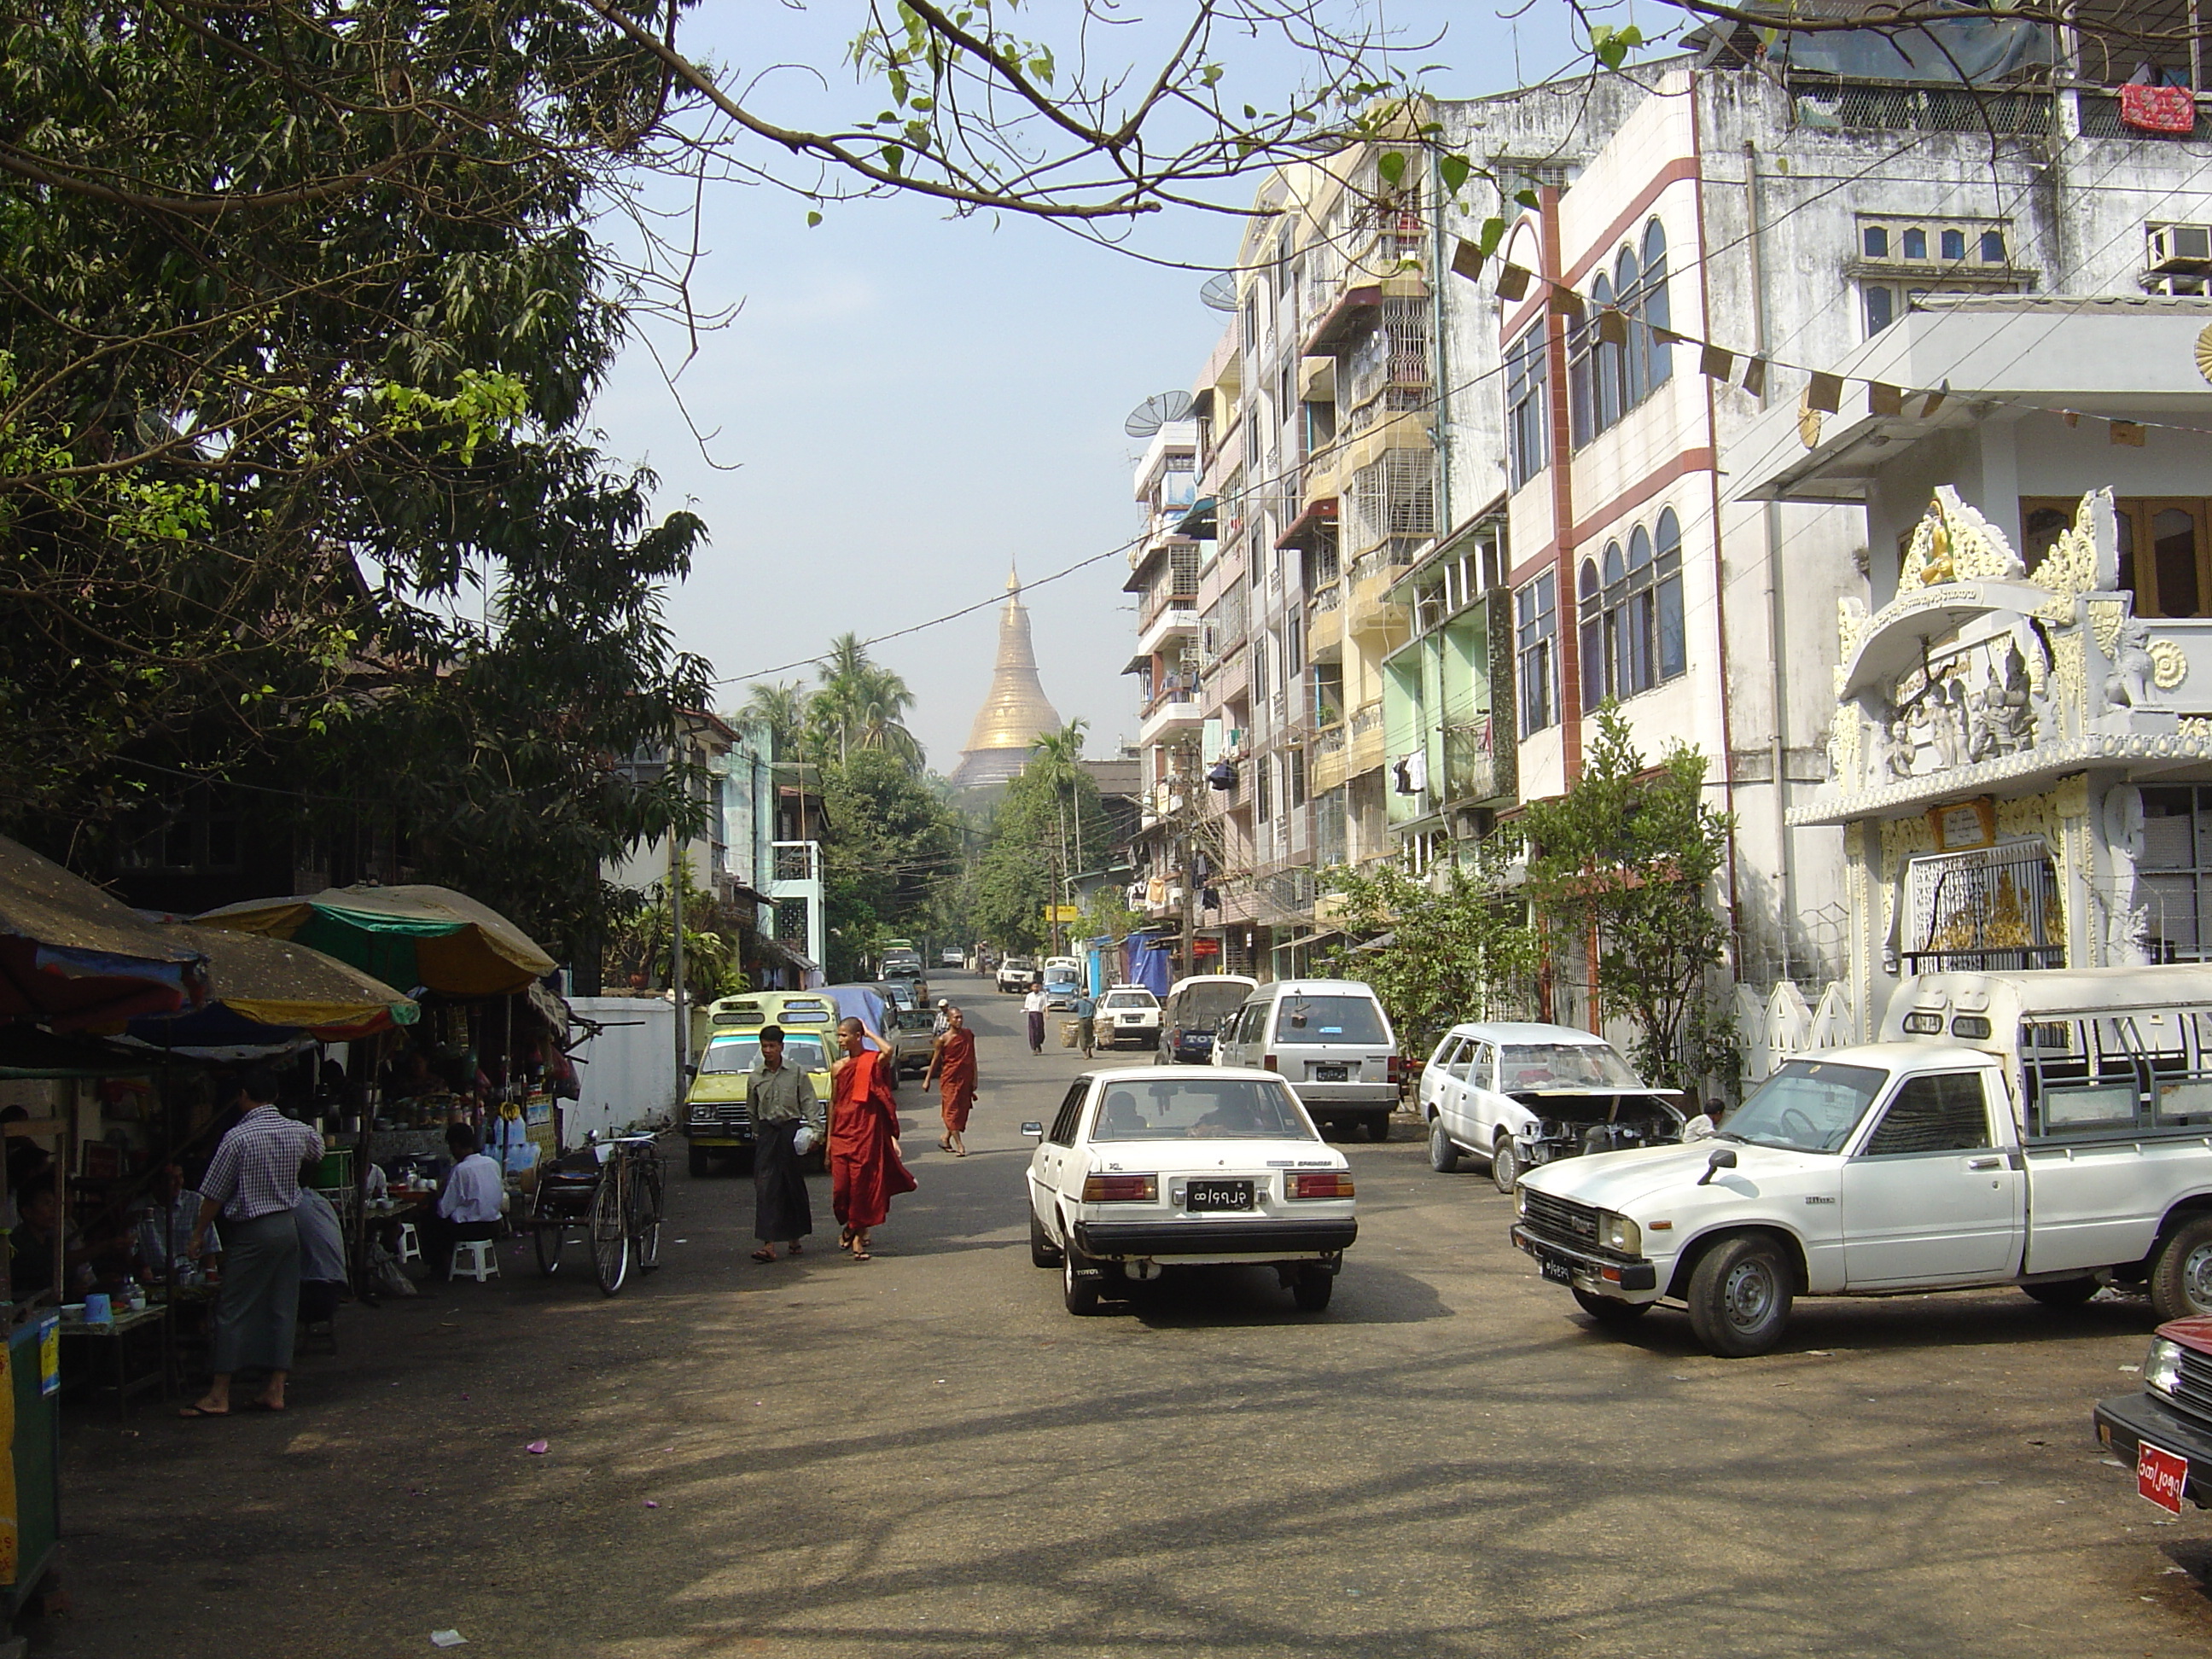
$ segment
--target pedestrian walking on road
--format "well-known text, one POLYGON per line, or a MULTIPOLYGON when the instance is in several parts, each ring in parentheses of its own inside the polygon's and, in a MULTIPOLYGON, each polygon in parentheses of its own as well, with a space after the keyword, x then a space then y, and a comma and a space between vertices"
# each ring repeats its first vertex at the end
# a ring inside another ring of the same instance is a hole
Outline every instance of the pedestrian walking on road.
POLYGON ((1032 979, 1030 988, 1024 997, 1023 1005, 1027 1018, 1029 1044, 1033 1054, 1041 1054, 1043 1050, 1047 1000, 1042 978, 1032 979))
POLYGON ((834 1212, 842 1227, 840 1243, 857 1261, 871 1260, 871 1232, 887 1218, 890 1198, 915 1189, 916 1183, 900 1158, 897 1115, 888 1080, 891 1063, 879 1037, 855 1017, 840 1023, 837 1036, 843 1056, 833 1067, 833 1097, 828 1147, 834 1212), (871 1038, 880 1046, 873 1051, 866 1046, 871 1038))
POLYGON ((939 1142, 940 1148, 963 1158, 968 1155, 964 1145, 964 1133, 975 1097, 977 1073, 975 1035, 965 1028, 963 1013, 957 1007, 947 1008, 947 1028, 936 1038, 922 1085, 926 1091, 933 1075, 940 1084, 941 1114, 946 1133, 939 1142))
POLYGON ((220 1142, 200 1184, 203 1200, 186 1254, 199 1257, 210 1227, 222 1216, 224 1277, 216 1311, 210 1387, 204 1396, 180 1413, 190 1419, 229 1415, 231 1377, 241 1369, 265 1369, 268 1381, 254 1405, 276 1413, 286 1410, 285 1389, 294 1356, 301 1263, 301 1239, 295 1217, 302 1161, 323 1154, 321 1133, 279 1113, 274 1103, 279 1092, 273 1073, 256 1068, 240 1081, 245 1114, 220 1142))
POLYGON ((1086 989, 1078 989, 1071 1011, 1077 1023, 1079 1045, 1085 1058, 1093 1057, 1096 1030, 1096 1002, 1086 989))
POLYGON ((764 1264, 777 1260, 775 1243, 787 1242, 789 1255, 802 1254, 801 1240, 811 1232, 811 1204, 794 1141, 811 1103, 811 1091, 802 1071, 784 1064, 785 1035, 780 1025, 769 1024, 758 1032, 759 1060, 749 1077, 748 1101, 755 1134, 753 1176, 756 1189, 755 1235, 762 1243, 751 1258, 764 1264))

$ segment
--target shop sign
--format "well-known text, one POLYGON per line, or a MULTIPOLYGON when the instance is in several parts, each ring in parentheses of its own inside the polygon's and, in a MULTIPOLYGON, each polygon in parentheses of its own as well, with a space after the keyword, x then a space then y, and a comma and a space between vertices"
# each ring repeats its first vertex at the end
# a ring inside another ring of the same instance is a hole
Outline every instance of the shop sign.
POLYGON ((1942 853, 1992 847, 1996 838, 1996 814, 1993 798, 1985 796, 1971 800, 1939 805, 1930 809, 1928 814, 1937 850, 1942 853))

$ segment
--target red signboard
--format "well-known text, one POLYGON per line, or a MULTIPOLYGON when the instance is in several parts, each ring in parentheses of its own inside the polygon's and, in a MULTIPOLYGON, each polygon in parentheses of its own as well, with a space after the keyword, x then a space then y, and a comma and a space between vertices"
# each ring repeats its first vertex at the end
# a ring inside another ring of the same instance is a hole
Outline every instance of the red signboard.
POLYGON ((2137 1490, 2142 1497, 2175 1516, 2181 1514, 2188 1466, 2186 1459, 2144 1442, 2138 1444, 2137 1490))
POLYGON ((1208 957, 1219 955, 1221 951, 1221 940, 1200 935, 1194 939, 1191 943, 1191 954, 1194 957, 1208 957))

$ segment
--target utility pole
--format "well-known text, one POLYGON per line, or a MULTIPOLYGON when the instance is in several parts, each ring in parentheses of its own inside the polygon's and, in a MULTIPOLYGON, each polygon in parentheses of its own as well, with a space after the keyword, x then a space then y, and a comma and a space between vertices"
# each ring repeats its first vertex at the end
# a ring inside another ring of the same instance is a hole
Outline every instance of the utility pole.
MULTIPOLYGON (((684 977, 683 891, 684 839, 678 823, 672 822, 669 830, 670 854, 668 871, 669 908, 672 928, 672 987, 673 1010, 676 1106, 679 1111, 687 1092, 689 1052, 684 977)), ((678 763, 680 752, 672 744, 672 763, 678 763)))

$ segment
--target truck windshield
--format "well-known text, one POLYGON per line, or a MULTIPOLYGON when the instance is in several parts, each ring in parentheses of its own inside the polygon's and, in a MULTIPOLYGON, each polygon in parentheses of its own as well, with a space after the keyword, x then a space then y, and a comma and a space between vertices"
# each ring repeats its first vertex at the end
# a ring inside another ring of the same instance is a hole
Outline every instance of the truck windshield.
POLYGON ((1750 1143, 1807 1152, 1838 1152, 1888 1079, 1883 1069, 1801 1060, 1786 1062, 1726 1121, 1724 1135, 1750 1143))
MULTIPOLYGON (((749 1073, 759 1064, 760 1053, 757 1037, 750 1036, 734 1039, 720 1039, 711 1043, 702 1057, 698 1066, 702 1073, 749 1073)), ((824 1048, 817 1037, 786 1036, 784 1065, 803 1071, 825 1070, 829 1063, 824 1048)))
POLYGON ((1504 1044, 1501 1050, 1501 1088, 1504 1090, 1554 1088, 1636 1088, 1643 1085, 1612 1047, 1602 1043, 1571 1044, 1504 1044))

